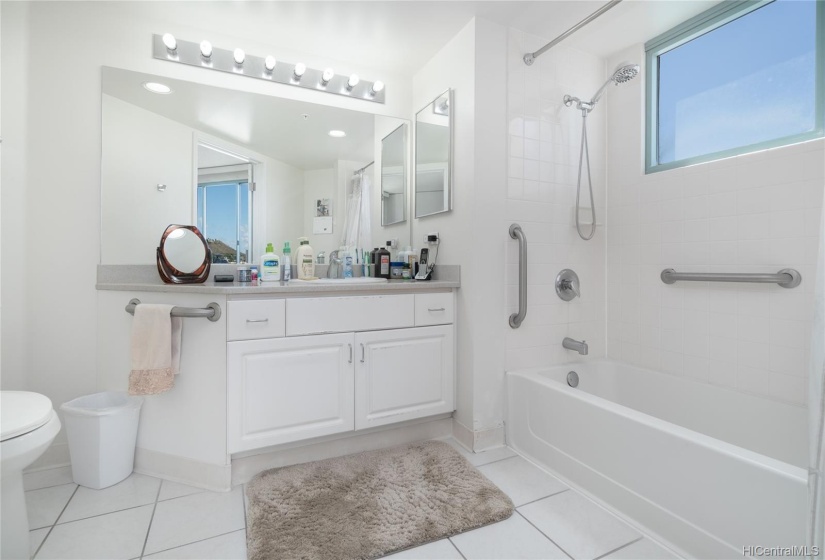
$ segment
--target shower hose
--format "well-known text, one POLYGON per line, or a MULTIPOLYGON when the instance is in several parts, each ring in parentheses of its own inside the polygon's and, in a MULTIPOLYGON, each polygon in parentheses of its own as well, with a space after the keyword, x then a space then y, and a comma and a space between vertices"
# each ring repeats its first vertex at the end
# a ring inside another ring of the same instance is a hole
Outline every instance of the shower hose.
POLYGON ((590 240, 594 236, 596 228, 595 202, 593 192, 591 172, 590 167, 588 143, 587 138, 587 110, 582 110, 582 139, 581 144, 575 207, 575 221, 578 234, 583 240, 590 240), (587 164, 587 173, 592 221, 591 228, 588 236, 582 232, 579 213, 582 176, 582 168, 586 157, 587 164))

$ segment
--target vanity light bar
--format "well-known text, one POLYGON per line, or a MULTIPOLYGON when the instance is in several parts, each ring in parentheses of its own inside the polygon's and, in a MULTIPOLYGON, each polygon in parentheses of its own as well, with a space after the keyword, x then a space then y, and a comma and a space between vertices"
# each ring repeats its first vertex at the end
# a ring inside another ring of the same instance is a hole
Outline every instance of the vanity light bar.
POLYGON ((153 34, 153 58, 250 77, 364 100, 383 104, 385 100, 384 84, 380 81, 370 82, 344 75, 333 74, 327 82, 324 71, 305 67, 302 63, 292 64, 277 60, 273 69, 269 69, 266 63, 268 58, 270 63, 274 61, 272 57, 260 57, 244 53, 239 49, 230 50, 211 47, 211 55, 207 57, 202 51, 202 43, 178 40, 168 34, 163 35, 153 34), (305 69, 296 80, 296 67, 305 69), (169 49, 170 37, 175 43, 174 51, 169 49))

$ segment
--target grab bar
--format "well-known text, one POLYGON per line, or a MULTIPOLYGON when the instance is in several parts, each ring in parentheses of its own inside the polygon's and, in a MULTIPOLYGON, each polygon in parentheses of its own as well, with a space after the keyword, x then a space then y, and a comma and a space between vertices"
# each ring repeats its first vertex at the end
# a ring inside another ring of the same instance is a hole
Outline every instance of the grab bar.
POLYGON ((518 240, 519 244, 519 309, 518 313, 511 314, 509 318, 509 325, 514 329, 518 328, 526 317, 527 311, 527 260, 526 237, 520 225, 513 223, 509 229, 509 234, 511 238, 518 240))
POLYGON ((796 288, 801 282, 801 275, 797 270, 789 268, 783 269, 774 274, 770 273, 696 273, 676 272, 674 269, 670 268, 662 271, 660 276, 662 281, 667 284, 672 284, 677 281, 695 281, 728 282, 767 283, 775 283, 784 288, 796 288))
MULTIPOLYGON (((176 306, 171 309, 170 315, 174 317, 205 317, 210 321, 215 322, 219 320, 221 316, 221 308, 218 303, 212 302, 204 308, 196 308, 180 307, 176 306)), ((125 308, 126 312, 134 315, 135 309, 137 305, 141 304, 139 299, 133 297, 125 308)))

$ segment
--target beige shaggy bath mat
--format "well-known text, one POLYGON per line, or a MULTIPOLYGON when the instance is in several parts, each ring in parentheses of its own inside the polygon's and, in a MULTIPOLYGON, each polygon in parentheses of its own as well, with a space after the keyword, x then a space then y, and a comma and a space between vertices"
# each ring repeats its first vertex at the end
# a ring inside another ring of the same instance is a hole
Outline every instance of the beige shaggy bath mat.
POLYGON ((436 440, 383 450, 368 452, 265 471, 257 475, 247 486, 248 508, 248 556, 250 560, 301 559, 343 560, 376 558, 392 552, 427 543, 507 518, 513 513, 513 504, 509 498, 448 444, 436 440))

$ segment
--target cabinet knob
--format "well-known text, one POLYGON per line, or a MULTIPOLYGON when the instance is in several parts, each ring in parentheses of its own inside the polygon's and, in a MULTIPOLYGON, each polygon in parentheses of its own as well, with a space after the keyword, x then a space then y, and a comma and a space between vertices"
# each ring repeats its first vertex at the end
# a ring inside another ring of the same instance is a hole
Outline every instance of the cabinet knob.
POLYGON ((352 344, 348 344, 349 350, 349 356, 348 363, 352 363, 353 361, 353 349, 352 344))
POLYGON ((361 357, 360 362, 363 363, 365 362, 365 347, 363 343, 360 344, 361 350, 361 357))
POLYGON ((248 319, 245 321, 248 323, 262 323, 267 322, 270 320, 267 318, 263 318, 265 319, 254 319, 256 320, 248 319))
POLYGON ((428 311, 431 312, 444 312, 445 310, 445 308, 443 307, 441 308, 428 308, 428 311))

